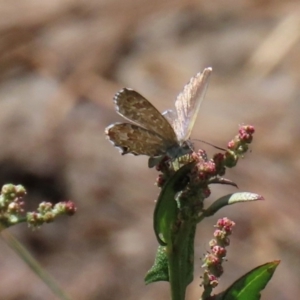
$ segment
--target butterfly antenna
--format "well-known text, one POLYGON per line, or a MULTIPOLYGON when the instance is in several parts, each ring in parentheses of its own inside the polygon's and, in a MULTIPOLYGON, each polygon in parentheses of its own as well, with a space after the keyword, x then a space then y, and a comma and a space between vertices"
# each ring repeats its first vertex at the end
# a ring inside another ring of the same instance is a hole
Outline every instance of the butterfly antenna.
POLYGON ((208 142, 202 140, 196 139, 194 140, 197 141, 198 141, 211 146, 215 148, 216 149, 223 151, 226 151, 226 149, 216 146, 208 142))

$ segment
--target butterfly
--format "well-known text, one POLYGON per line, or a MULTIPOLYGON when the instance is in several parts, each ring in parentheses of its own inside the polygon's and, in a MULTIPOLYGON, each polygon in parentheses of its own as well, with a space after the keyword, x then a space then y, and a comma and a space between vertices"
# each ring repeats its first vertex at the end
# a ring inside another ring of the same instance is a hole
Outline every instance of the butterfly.
POLYGON ((192 152, 192 148, 189 140, 201 103, 204 98, 207 88, 209 79, 212 69, 207 67, 203 72, 197 74, 184 86, 183 90, 177 97, 175 104, 175 110, 168 110, 162 114, 145 98, 137 92, 129 88, 125 88, 119 91, 114 97, 116 112, 132 123, 116 123, 109 126, 105 129, 105 133, 108 138, 116 147, 120 149, 122 154, 146 155, 150 157, 149 162, 149 167, 152 167, 160 161, 162 157, 167 156, 174 159, 192 152))

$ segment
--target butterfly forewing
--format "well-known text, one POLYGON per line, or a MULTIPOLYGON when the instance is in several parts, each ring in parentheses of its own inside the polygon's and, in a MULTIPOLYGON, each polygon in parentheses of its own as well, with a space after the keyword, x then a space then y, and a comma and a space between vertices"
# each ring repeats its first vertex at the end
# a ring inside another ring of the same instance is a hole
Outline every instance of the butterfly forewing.
POLYGON ((175 102, 176 114, 176 118, 173 122, 173 127, 176 133, 178 141, 185 141, 189 139, 200 108, 200 106, 204 98, 207 88, 209 79, 212 69, 207 67, 202 73, 198 73, 196 76, 192 77, 188 84, 186 84, 182 92, 178 96, 175 102))
POLYGON ((116 123, 106 128, 105 132, 108 137, 113 144, 117 147, 121 149, 122 154, 131 153, 135 155, 146 155, 152 157, 161 155, 166 153, 167 149, 162 138, 158 135, 153 132, 136 125, 128 123, 116 123))
POLYGON ((114 100, 116 106, 116 110, 120 115, 129 120, 139 125, 144 128, 156 133, 162 137, 168 144, 173 145, 177 143, 177 138, 173 128, 164 116, 146 99, 141 95, 135 91, 130 89, 123 89, 115 95, 114 100))

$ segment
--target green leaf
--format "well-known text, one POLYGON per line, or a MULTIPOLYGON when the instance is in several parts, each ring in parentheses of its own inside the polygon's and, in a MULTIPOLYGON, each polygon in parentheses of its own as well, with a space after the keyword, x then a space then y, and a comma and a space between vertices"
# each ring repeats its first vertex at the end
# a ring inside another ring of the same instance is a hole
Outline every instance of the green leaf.
POLYGON ((157 251, 155 260, 154 264, 150 270, 148 272, 145 277, 145 283, 148 284, 159 281, 169 281, 169 277, 168 260, 165 247, 161 246, 159 246, 157 251))
POLYGON ((172 229, 177 219, 178 211, 178 206, 175 197, 178 192, 184 189, 188 182, 188 174, 194 166, 196 162, 192 162, 182 167, 170 178, 167 181, 163 187, 156 203, 156 206, 154 212, 154 229, 157 240, 160 245, 164 246, 168 244, 171 239, 172 229))
POLYGON ((214 215, 215 213, 223 207, 229 205, 237 203, 253 201, 260 200, 264 200, 264 198, 260 195, 254 193, 246 192, 237 192, 239 193, 235 193, 224 196, 220 198, 211 204, 211 206, 204 211, 204 216, 206 217, 214 215))
MULTIPOLYGON (((169 281, 169 266, 168 257, 166 251, 166 247, 162 246, 159 246, 156 255, 154 264, 148 272, 145 277, 145 283, 148 284, 159 281, 169 281)), ((194 266, 194 242, 195 236, 196 226, 193 226, 188 239, 187 243, 185 243, 186 247, 186 251, 181 259, 185 262, 186 268, 186 285, 190 284, 193 280, 194 266)))
POLYGON ((256 268, 252 270, 243 276, 235 282, 224 292, 215 299, 222 300, 258 300, 261 296, 260 292, 264 289, 267 284, 272 277, 280 261, 272 261, 274 262, 267 263, 256 268))

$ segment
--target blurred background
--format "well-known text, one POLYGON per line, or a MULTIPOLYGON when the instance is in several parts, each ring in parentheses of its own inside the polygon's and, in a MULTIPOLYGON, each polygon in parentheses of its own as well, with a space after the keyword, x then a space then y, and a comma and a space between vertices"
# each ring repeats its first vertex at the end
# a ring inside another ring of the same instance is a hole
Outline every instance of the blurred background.
MULTIPOLYGON (((33 210, 40 201, 56 202, 71 199, 78 205, 78 213, 72 218, 65 217, 34 232, 21 225, 10 230, 54 277, 73 299, 137 299, 141 300, 169 299, 168 285, 164 282, 145 286, 143 279, 154 260, 157 243, 152 228, 152 213, 159 190, 154 184, 158 172, 147 168, 147 157, 121 156, 105 138, 104 128, 110 124, 122 120, 115 112, 112 97, 122 87, 134 88, 148 99, 161 111, 173 107, 175 98, 189 78, 208 66, 214 67, 208 90, 191 137, 201 139, 222 147, 237 133, 239 124, 253 124, 256 130, 251 150, 236 168, 227 172, 227 177, 237 183, 240 191, 250 191, 263 195, 267 200, 228 207, 202 223, 197 231, 195 281, 189 286, 187 300, 200 299, 201 258, 208 249, 216 219, 227 216, 236 222, 224 274, 216 291, 224 289, 240 276, 258 265, 277 259, 282 260, 273 278, 262 295, 262 299, 295 299, 300 293, 299 279, 300 273, 299 189, 300 149, 300 1, 255 0, 223 1, 88 0, 40 1, 35 0, 9 1, 1 0, 0 8, 0 185, 10 182, 23 185, 28 189, 27 204, 33 210)), ((0 244, 0 298, 8 300, 25 299, 56 299, 46 286, 2 240, 0 244)), ((213 187, 206 206, 219 196, 237 191, 232 186, 213 187)), ((213 148, 195 141, 196 148, 204 148, 211 155, 217 151, 213 148)))

